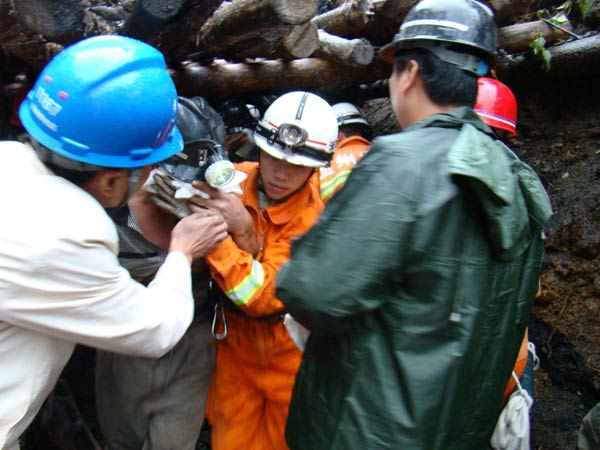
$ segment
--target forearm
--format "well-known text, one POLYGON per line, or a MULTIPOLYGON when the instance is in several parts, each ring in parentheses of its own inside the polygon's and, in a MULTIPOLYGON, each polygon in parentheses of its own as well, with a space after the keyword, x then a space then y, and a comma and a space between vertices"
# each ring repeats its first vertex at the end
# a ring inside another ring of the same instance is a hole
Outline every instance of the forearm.
MULTIPOLYGON (((113 352, 150 357, 159 357, 175 345, 185 332, 192 320, 194 307, 192 298, 190 268, 184 256, 178 253, 171 253, 148 288, 132 280, 126 270, 118 265, 115 257, 110 252, 88 247, 85 251, 86 257, 95 262, 93 266, 82 264, 82 259, 70 260, 64 254, 60 265, 34 276, 20 275, 19 279, 13 279, 15 301, 5 300, 10 307, 0 307, 4 321, 67 341, 99 348, 113 352)), ((56 255, 49 255, 56 260, 61 259, 56 255)))
POLYGON ((232 239, 228 239, 207 255, 206 260, 210 267, 212 278, 234 304, 251 316, 262 316, 277 313, 283 311, 283 304, 274 296, 275 284, 275 277, 278 266, 274 266, 270 263, 260 262, 253 258, 251 254, 240 249, 232 239))
MULTIPOLYGON (((191 272, 187 258, 179 252, 171 252, 148 287, 141 289, 133 287, 131 279, 129 289, 137 291, 129 299, 126 288, 110 301, 120 304, 114 310, 114 317, 119 316, 112 327, 110 320, 106 325, 106 331, 113 334, 104 342, 102 334, 105 330, 99 329, 97 333, 89 333, 89 327, 85 332, 90 334, 88 345, 106 349, 115 352, 150 357, 159 357, 171 349, 181 338, 192 322, 194 311, 194 304, 191 287, 191 272)), ((86 343, 87 337, 83 337, 82 343, 86 343)))

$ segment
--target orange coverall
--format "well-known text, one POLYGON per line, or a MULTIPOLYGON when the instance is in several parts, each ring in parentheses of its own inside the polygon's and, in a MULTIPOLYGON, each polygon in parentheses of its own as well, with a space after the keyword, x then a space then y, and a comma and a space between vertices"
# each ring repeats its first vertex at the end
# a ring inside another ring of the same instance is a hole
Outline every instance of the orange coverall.
MULTIPOLYGON (((513 370, 516 374, 519 379, 520 379, 524 371, 527 362, 528 356, 528 330, 526 329, 524 337, 513 370)), ((504 392, 503 403, 506 403, 516 386, 516 382, 513 380, 512 375, 509 379, 506 387, 504 392)))
POLYGON ((284 306, 275 296, 275 277, 280 267, 289 260, 292 240, 307 231, 315 223, 323 208, 319 195, 317 175, 311 177, 301 190, 282 202, 270 205, 259 211, 258 194, 259 170, 257 163, 246 162, 235 165, 249 176, 242 184, 243 193, 240 198, 253 217, 254 231, 259 240, 259 252, 256 257, 240 249, 230 236, 206 256, 214 280, 231 301, 225 311, 228 333, 225 339, 218 342, 216 367, 213 374, 206 415, 212 427, 212 449, 217 450, 281 450, 289 448, 285 442, 285 428, 295 377, 303 355, 289 336, 282 319, 284 306))
POLYGON ((368 151, 371 145, 369 141, 359 136, 354 135, 346 138, 338 142, 330 165, 329 167, 320 168, 320 195, 324 203, 327 203, 332 196, 342 187, 354 167, 368 151))

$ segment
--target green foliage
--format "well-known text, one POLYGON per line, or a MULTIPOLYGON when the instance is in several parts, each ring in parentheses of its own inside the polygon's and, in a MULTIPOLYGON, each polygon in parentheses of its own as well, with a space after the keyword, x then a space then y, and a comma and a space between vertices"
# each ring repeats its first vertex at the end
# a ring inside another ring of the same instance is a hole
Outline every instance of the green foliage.
MULTIPOLYGON (((568 22, 568 15, 570 14, 572 6, 572 2, 569 0, 557 7, 550 9, 552 10, 544 9, 538 10, 536 13, 537 18, 540 20, 546 20, 554 23, 558 25, 568 22)), ((587 0, 580 0, 585 1, 587 0)))
MULTIPOLYGON (((568 17, 571 11, 573 4, 571 0, 568 0, 556 8, 537 10, 536 15, 539 20, 551 24, 555 24, 558 28, 563 24, 568 22, 568 17)), ((542 59, 544 68, 547 72, 550 68, 551 56, 550 52, 546 48, 546 40, 540 35, 531 42, 530 45, 534 54, 542 59)), ((581 2, 590 2, 594 0, 577 0, 581 7, 581 2)))
POLYGON ((594 2, 594 0, 578 0, 578 4, 580 13, 582 17, 585 17, 589 12, 594 2))
POLYGON ((547 72, 550 69, 551 55, 549 51, 545 47, 546 42, 544 38, 540 35, 529 44, 533 51, 533 54, 541 57, 543 62, 543 66, 547 72))

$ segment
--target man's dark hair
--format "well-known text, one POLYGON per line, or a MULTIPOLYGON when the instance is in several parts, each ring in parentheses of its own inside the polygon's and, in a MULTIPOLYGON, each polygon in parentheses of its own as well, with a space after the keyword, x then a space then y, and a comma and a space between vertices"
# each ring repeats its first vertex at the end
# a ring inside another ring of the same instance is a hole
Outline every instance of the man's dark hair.
POLYGON ((433 102, 440 105, 457 105, 473 107, 477 96, 477 77, 461 69, 455 65, 444 61, 425 49, 416 48, 403 51, 396 54, 394 60, 394 71, 400 73, 406 66, 410 60, 415 60, 418 64, 426 92, 433 102))
POLYGON ((80 187, 81 187, 91 180, 96 175, 97 171, 83 171, 68 169, 62 167, 57 165, 50 162, 43 163, 56 175, 61 177, 80 187))
POLYGON ((346 137, 358 135, 365 139, 370 141, 372 139, 373 135, 371 128, 363 124, 348 124, 339 126, 339 130, 344 133, 346 137))
POLYGON ((49 149, 31 137, 27 140, 33 148, 40 159, 48 169, 50 169, 54 174, 63 178, 80 187, 81 187, 92 179, 101 168, 81 162, 72 161, 73 164, 81 168, 82 170, 66 168, 57 163, 61 161, 69 161, 65 157, 61 157, 57 155, 49 149))

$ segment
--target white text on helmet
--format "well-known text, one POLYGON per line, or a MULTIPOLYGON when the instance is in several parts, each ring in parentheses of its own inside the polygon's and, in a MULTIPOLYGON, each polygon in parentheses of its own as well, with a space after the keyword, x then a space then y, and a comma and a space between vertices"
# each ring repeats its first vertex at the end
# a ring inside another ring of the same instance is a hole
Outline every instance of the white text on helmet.
POLYGON ((58 127, 55 123, 49 120, 39 109, 36 105, 32 103, 31 106, 31 110, 32 112, 45 126, 53 131, 57 131, 58 127))
POLYGON ((42 86, 38 86, 35 92, 35 96, 37 100, 42 107, 46 112, 52 116, 56 116, 62 109, 62 106, 57 103, 54 99, 52 99, 42 86))

